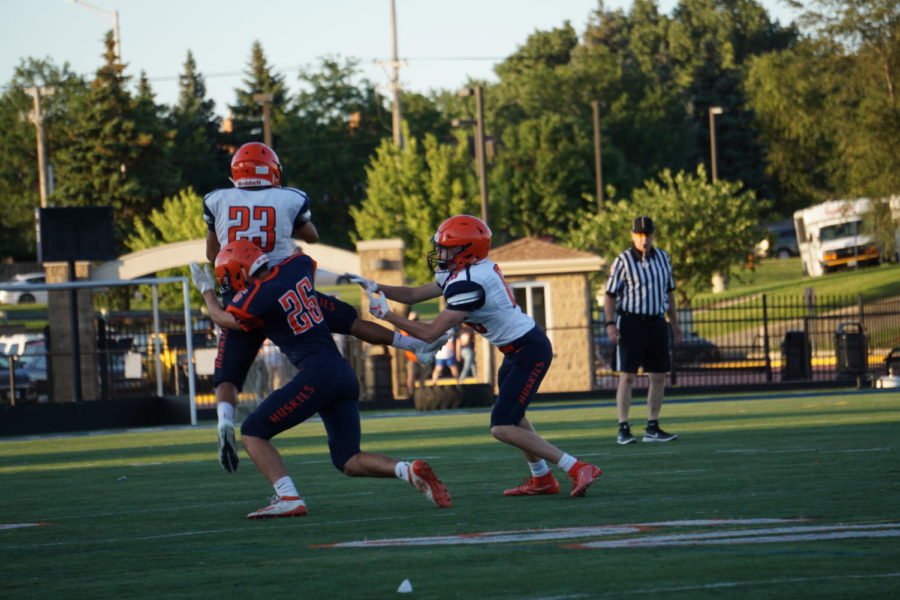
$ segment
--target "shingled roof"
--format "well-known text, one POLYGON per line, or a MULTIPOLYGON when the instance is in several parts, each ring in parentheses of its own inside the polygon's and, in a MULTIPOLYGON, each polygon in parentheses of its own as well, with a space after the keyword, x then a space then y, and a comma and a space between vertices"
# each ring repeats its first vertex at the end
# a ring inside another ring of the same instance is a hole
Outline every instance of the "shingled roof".
POLYGON ((526 237, 498 247, 492 248, 488 258, 498 264, 506 275, 524 275, 589 272, 600 270, 606 263, 601 257, 591 253, 565 247, 533 237, 526 237))

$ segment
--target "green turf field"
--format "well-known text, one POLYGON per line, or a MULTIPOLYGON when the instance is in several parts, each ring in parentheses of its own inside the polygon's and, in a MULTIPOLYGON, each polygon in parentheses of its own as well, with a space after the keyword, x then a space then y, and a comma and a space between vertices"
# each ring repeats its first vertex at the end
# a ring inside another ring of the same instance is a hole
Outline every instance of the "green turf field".
MULTIPOLYGON (((672 598, 895 598, 900 596, 900 393, 844 391, 672 399, 664 407, 663 426, 681 436, 675 443, 616 445, 614 408, 609 401, 535 404, 528 414, 540 432, 566 451, 602 466, 604 474, 583 499, 558 496, 504 498, 500 493, 527 475, 527 467, 516 451, 489 438, 486 411, 366 414, 363 448, 409 459, 426 458, 452 491, 454 507, 438 510, 410 486, 395 480, 348 479, 330 466, 320 422, 308 422, 276 440, 311 511, 304 517, 250 522, 243 515, 264 505, 272 490, 244 456, 238 474, 228 476, 215 460, 215 429, 205 426, 0 441, 0 598, 253 599, 556 599, 661 597, 672 598), (400 595, 396 589, 407 578, 413 592, 400 595)), ((631 416, 642 417, 646 408, 637 402, 631 416)))

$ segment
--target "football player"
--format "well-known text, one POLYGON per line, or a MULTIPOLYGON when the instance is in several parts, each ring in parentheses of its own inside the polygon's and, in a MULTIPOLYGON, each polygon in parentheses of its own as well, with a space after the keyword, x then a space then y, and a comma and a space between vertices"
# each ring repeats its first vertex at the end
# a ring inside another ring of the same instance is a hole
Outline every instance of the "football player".
POLYGON ((435 282, 413 287, 382 285, 348 273, 351 278, 365 288, 370 297, 370 313, 426 341, 434 340, 458 325, 465 323, 484 336, 505 355, 498 372, 499 393, 491 415, 491 433, 498 441, 520 448, 529 464, 532 475, 521 485, 504 491, 505 496, 557 494, 560 485, 548 467, 547 460, 558 465, 572 480, 571 497, 581 496, 602 473, 599 468, 561 451, 540 436, 525 416, 527 406, 537 392, 552 360, 552 346, 546 335, 530 316, 520 309, 498 266, 487 258, 491 241, 491 231, 481 219, 467 215, 457 215, 443 222, 433 237, 433 251, 428 254, 429 265, 435 274, 435 282), (409 305, 441 296, 446 300, 446 308, 431 322, 409 320, 389 309, 387 298, 409 305))
MULTIPOLYGON (((232 158, 230 179, 234 187, 215 190, 204 197, 203 217, 207 224, 206 256, 212 263, 222 248, 237 240, 249 240, 266 253, 271 265, 279 264, 297 251, 294 238, 313 244, 320 239, 311 218, 310 200, 305 192, 294 188, 282 187, 282 166, 275 152, 264 143, 252 142, 240 146, 232 158)), ((220 336, 213 378, 217 408, 219 462, 227 472, 235 472, 240 462, 235 441, 233 420, 239 392, 264 340, 259 331, 223 330, 220 336)), ((387 345, 416 352, 422 362, 428 364, 441 344, 431 344, 391 331, 376 323, 359 319, 355 308, 333 297, 322 294, 318 302, 332 333, 352 335, 372 344, 387 345)), ((235 292, 226 286, 223 290, 223 301, 227 306, 235 292)), ((199 267, 192 265, 191 272, 193 277, 199 267)))
POLYGON ((272 392, 244 421, 241 428, 241 441, 250 458, 276 490, 270 505, 246 515, 250 519, 306 515, 306 504, 288 473, 280 454, 270 441, 274 436, 303 422, 316 413, 321 417, 327 434, 332 463, 341 472, 352 477, 396 477, 417 487, 431 502, 440 507, 451 506, 450 494, 425 461, 402 462, 384 455, 361 452, 360 447, 361 432, 358 405, 359 386, 355 373, 338 351, 317 300, 314 288, 315 262, 304 253, 295 253, 270 268, 268 256, 250 240, 238 240, 227 245, 218 253, 215 263, 216 279, 234 292, 232 300, 224 310, 215 295, 212 275, 201 269, 195 279, 213 321, 224 330, 253 332, 272 341, 299 370, 293 379, 281 388, 272 392))

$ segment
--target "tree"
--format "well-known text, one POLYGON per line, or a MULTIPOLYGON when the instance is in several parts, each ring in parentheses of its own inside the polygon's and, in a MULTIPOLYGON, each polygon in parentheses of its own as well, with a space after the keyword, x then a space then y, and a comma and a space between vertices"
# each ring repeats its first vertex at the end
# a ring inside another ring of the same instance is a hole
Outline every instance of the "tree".
POLYGON ((284 165, 290 184, 307 192, 312 200, 313 219, 324 242, 341 247, 350 247, 353 224, 349 210, 359 205, 365 194, 365 167, 380 141, 390 134, 389 114, 383 108, 383 98, 376 94, 373 85, 360 75, 357 61, 323 57, 318 71, 303 70, 298 77, 301 87, 290 108, 283 130, 283 143, 276 149, 284 165))
POLYGON ((172 107, 167 119, 170 128, 174 130, 174 150, 172 161, 174 166, 181 174, 181 179, 185 185, 205 193, 226 184, 229 165, 229 154, 221 147, 219 131, 222 121, 215 113, 215 102, 206 96, 205 80, 199 72, 192 52, 188 50, 182 73, 179 77, 179 97, 176 105, 172 107))
MULTIPOLYGON (((164 199, 160 208, 154 209, 147 215, 138 216, 134 219, 132 231, 125 243, 128 249, 133 252, 157 247, 168 243, 205 238, 206 232, 205 222, 198 216, 198 209, 202 204, 202 198, 191 188, 185 188, 175 195, 164 199)), ((181 308, 183 299, 181 289, 173 286, 161 286, 159 290, 161 307, 168 309, 181 308)), ((186 266, 175 269, 168 269, 155 274, 160 277, 191 276, 186 266)), ((199 294, 192 286, 191 291, 192 299, 203 305, 199 294)), ((142 286, 141 291, 146 296, 150 294, 150 286, 142 286)))
POLYGON ((432 274, 427 267, 425 256, 432 249, 431 239, 439 224, 454 214, 478 214, 477 182, 471 168, 466 145, 460 133, 456 139, 456 145, 442 144, 432 135, 427 135, 422 144, 404 127, 405 147, 399 148, 389 139, 383 139, 366 171, 368 191, 367 197, 358 208, 352 208, 351 213, 360 239, 399 238, 404 240, 405 275, 417 284, 431 280, 432 274))
POLYGON ((16 68, 13 77, 0 97, 0 196, 3 200, 4 207, 0 214, 0 255, 23 260, 34 260, 36 251, 35 238, 35 208, 40 206, 39 180, 36 144, 36 128, 29 118, 22 118, 33 111, 33 97, 24 91, 28 88, 53 89, 53 94, 42 94, 42 108, 48 171, 54 165, 56 152, 60 145, 61 134, 68 130, 69 124, 65 108, 73 96, 85 93, 85 85, 81 78, 69 70, 68 63, 60 67, 43 60, 23 59, 16 68))
POLYGON ((504 147, 490 170, 491 192, 490 223, 494 230, 516 237, 523 236, 563 235, 584 210, 596 210, 596 204, 592 196, 586 202, 583 191, 592 189, 593 182, 591 142, 573 120, 550 114, 524 121, 504 134, 504 147))
POLYGON ((279 133, 285 121, 285 113, 289 105, 288 91, 284 82, 284 77, 275 73, 273 68, 268 62, 261 44, 258 40, 252 43, 251 54, 243 82, 244 88, 235 89, 236 103, 228 106, 232 114, 231 131, 226 140, 236 148, 247 141, 263 141, 263 109, 259 101, 253 99, 256 94, 268 94, 272 97, 270 105, 271 130, 276 153, 280 140, 279 133))
POLYGON ((595 251, 611 262, 619 253, 631 245, 629 234, 631 221, 639 215, 650 215, 656 225, 659 245, 667 251, 672 261, 680 304, 688 306, 696 293, 708 289, 712 273, 729 271, 732 266, 745 263, 747 254, 758 239, 758 226, 761 216, 768 208, 768 202, 756 198, 752 191, 744 190, 741 183, 723 180, 711 185, 704 167, 700 165, 694 174, 680 172, 674 175, 666 169, 655 180, 648 180, 642 188, 634 191, 630 200, 611 200, 603 214, 593 216, 567 237, 566 243, 573 247, 595 251))
POLYGON ((123 75, 123 66, 116 61, 112 36, 110 31, 106 38, 105 64, 99 69, 86 94, 74 97, 68 108, 72 122, 57 154, 56 169, 58 185, 53 197, 57 204, 72 206, 108 205, 115 209, 118 239, 120 243, 127 235, 134 217, 146 213, 159 204, 170 183, 157 179, 150 166, 166 153, 161 148, 165 143, 164 134, 156 125, 151 115, 156 109, 147 105, 147 98, 134 100, 125 87, 129 78, 123 75))

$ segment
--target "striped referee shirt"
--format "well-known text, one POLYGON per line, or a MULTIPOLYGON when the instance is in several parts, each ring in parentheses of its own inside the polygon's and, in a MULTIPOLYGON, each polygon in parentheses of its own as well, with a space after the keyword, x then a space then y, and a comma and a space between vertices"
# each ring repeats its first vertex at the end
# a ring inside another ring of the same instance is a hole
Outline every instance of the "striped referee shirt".
POLYGON ((664 314, 668 309, 668 293, 675 289, 674 278, 668 253, 653 246, 645 256, 633 247, 619 255, 613 263, 605 290, 606 294, 617 298, 617 311, 641 315, 656 316, 664 314))

